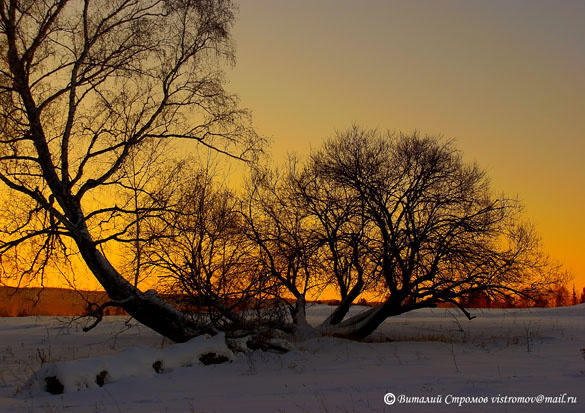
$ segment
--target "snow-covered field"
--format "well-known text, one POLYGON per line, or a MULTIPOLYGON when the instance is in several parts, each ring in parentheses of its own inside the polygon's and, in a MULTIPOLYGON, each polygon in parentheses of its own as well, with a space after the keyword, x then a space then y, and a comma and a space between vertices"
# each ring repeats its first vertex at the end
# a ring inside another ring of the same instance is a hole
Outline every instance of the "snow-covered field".
MULTIPOLYGON (((198 363, 195 354, 205 347, 221 348, 216 339, 175 346, 148 330, 121 317, 110 317, 89 333, 83 333, 80 326, 67 320, 50 317, 0 318, 0 412, 71 412, 345 412, 524 411, 585 412, 585 406, 585 323, 585 305, 545 309, 480 309, 471 311, 478 318, 469 321, 455 309, 421 310, 388 320, 368 343, 326 338, 295 343, 295 350, 285 354, 253 352, 235 354, 231 362, 206 366, 198 363), (29 379, 39 370, 60 376, 65 383, 65 394, 51 395, 42 391, 38 381, 29 379), (95 371, 107 371, 102 388, 94 383, 95 371), (151 367, 154 359, 163 361, 163 369, 158 373, 151 367)), ((313 321, 323 319, 333 308, 320 305, 312 308, 309 314, 313 321)))

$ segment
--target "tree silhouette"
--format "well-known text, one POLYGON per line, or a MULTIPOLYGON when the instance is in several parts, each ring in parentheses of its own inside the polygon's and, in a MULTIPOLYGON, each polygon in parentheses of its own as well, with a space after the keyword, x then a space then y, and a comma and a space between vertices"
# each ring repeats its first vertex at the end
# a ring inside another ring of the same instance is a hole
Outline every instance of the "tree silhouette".
POLYGON ((448 302, 464 309, 459 298, 473 293, 526 295, 528 291, 541 291, 555 276, 539 247, 533 228, 520 222, 521 206, 516 200, 493 195, 484 172, 476 165, 465 163, 453 144, 430 136, 383 134, 354 127, 327 141, 305 164, 291 159, 287 170, 256 169, 245 194, 239 200, 233 192, 220 190, 203 174, 179 174, 199 146, 242 160, 254 161, 264 141, 252 130, 248 114, 223 87, 222 63, 234 63, 234 47, 230 36, 235 10, 230 0, 45 0, 0 0, 0 180, 11 199, 0 244, 0 255, 30 275, 43 277, 51 259, 80 256, 112 301, 94 309, 98 322, 106 305, 121 307, 143 324, 178 342, 240 320, 238 304, 273 298, 288 308, 298 333, 365 337, 389 316, 448 302), (164 302, 154 290, 143 292, 137 287, 145 266, 171 278, 210 312, 204 322, 181 312, 164 302), (306 299, 330 288, 339 295, 339 306, 319 327, 311 327, 305 317, 306 299), (134 263, 131 276, 116 267, 107 252, 110 245, 130 245, 134 263), (380 294, 383 303, 360 314, 349 316, 349 306, 365 292, 380 294), (177 159, 167 153, 176 149, 177 159))
POLYGON ((201 333, 200 327, 160 300, 154 291, 142 292, 124 278, 103 252, 104 246, 112 241, 132 241, 131 222, 150 213, 137 204, 121 206, 116 200, 129 191, 126 171, 139 147, 160 140, 194 142, 241 159, 252 159, 261 142, 250 127, 247 113, 238 107, 236 98, 224 91, 220 63, 235 61, 230 32, 234 19, 234 7, 229 0, 194 0, 34 1, 0 0, 0 106, 0 179, 25 210, 22 219, 8 228, 0 246, 0 253, 8 254, 26 243, 34 250, 28 257, 30 273, 42 273, 52 255, 59 249, 66 255, 78 253, 112 300, 111 305, 119 305, 139 321, 177 342, 201 333), (120 225, 120 217, 125 217, 125 225, 120 225))
POLYGON ((493 195, 484 172, 476 165, 463 162, 461 154, 452 143, 428 136, 381 133, 354 127, 325 142, 322 148, 314 153, 303 172, 297 172, 299 168, 291 168, 291 185, 298 201, 284 203, 294 209, 303 208, 308 226, 306 233, 315 239, 316 250, 328 283, 333 284, 340 295, 340 306, 316 331, 322 333, 353 337, 365 337, 375 330, 386 318, 419 308, 435 306, 440 303, 449 303, 457 306, 469 316, 461 304, 461 298, 479 292, 495 295, 535 295, 556 280, 557 273, 540 250, 539 241, 532 227, 521 222, 521 204, 516 200, 493 195), (349 304, 365 291, 366 286, 376 289, 384 298, 381 304, 353 317, 346 317, 349 304))

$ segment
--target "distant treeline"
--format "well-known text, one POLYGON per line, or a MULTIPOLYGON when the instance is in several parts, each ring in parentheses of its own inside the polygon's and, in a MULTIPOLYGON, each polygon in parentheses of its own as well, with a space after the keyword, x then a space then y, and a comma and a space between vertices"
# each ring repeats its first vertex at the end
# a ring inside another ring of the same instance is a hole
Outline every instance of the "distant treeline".
POLYGON ((585 303, 585 287, 579 295, 573 284, 572 290, 564 286, 557 286, 549 290, 531 298, 519 296, 514 297, 494 298, 483 292, 467 294, 461 298, 461 303, 464 307, 471 308, 514 308, 537 307, 558 307, 575 305, 585 303))
MULTIPOLYGON (((0 287, 0 317, 7 317, 36 316, 44 315, 49 316, 69 316, 82 315, 87 313, 90 302, 100 304, 106 302, 108 298, 105 292, 97 291, 76 291, 71 289, 53 288, 26 288, 0 287)), ((126 314, 119 308, 107 308, 105 312, 108 315, 115 315, 126 314)))
MULTIPOLYGON (((101 304, 109 300, 104 291, 77 291, 69 289, 55 288, 26 288, 0 287, 0 317, 47 316, 77 316, 87 314, 90 303, 101 304)), ((531 299, 494 299, 483 293, 469 294, 461 298, 461 303, 464 307, 473 308, 505 308, 528 307, 554 307, 575 305, 585 303, 585 287, 579 295, 573 285, 572 292, 566 287, 558 287, 541 296, 535 301, 531 299)), ((123 309, 115 307, 107 307, 104 315, 126 315, 123 309)), ((317 303, 332 305, 339 305, 339 300, 318 300, 317 303)), ((375 304, 360 298, 357 304, 366 306, 375 304)), ((181 307, 181 301, 174 296, 177 305, 181 307)), ((189 307, 183 309, 188 311, 189 307)))

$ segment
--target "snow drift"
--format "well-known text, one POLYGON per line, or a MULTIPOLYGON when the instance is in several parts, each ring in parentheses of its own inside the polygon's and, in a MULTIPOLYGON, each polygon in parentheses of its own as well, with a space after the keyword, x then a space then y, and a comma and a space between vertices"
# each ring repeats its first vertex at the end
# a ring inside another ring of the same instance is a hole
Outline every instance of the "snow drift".
POLYGON ((27 396, 43 395, 47 393, 58 394, 99 387, 124 378, 148 378, 154 375, 171 371, 176 368, 192 366, 198 364, 211 364, 234 360, 234 355, 225 342, 225 337, 223 333, 212 336, 202 336, 196 337, 185 343, 174 344, 161 350, 145 347, 134 347, 113 355, 49 364, 33 374, 21 391, 27 396))

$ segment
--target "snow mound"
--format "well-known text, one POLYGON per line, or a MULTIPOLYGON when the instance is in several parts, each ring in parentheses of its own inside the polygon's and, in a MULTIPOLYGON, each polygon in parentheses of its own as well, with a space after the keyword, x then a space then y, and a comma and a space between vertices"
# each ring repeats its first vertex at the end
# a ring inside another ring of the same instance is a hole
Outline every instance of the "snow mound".
POLYGON ((57 363, 48 365, 34 373, 24 386, 22 392, 29 396, 41 395, 47 393, 58 394, 79 391, 86 389, 101 387, 105 384, 117 381, 124 378, 146 378, 178 368, 201 364, 215 364, 233 360, 234 356, 231 350, 226 346, 224 333, 213 336, 202 336, 196 337, 185 343, 175 344, 161 350, 144 347, 134 347, 113 355, 57 363))

